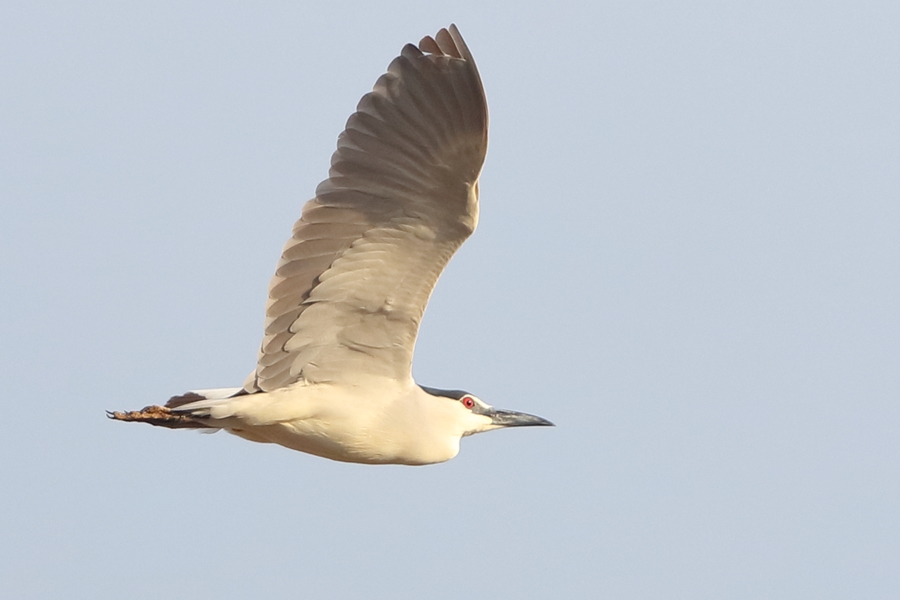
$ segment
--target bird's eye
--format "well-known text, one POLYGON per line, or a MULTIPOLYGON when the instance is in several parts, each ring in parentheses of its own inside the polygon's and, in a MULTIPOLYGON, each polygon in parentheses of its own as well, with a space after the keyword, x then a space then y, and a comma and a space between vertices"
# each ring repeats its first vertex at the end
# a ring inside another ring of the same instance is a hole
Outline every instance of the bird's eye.
POLYGON ((475 406, 475 402, 473 398, 469 396, 464 396, 461 401, 463 405, 464 406, 469 409, 471 409, 475 406))

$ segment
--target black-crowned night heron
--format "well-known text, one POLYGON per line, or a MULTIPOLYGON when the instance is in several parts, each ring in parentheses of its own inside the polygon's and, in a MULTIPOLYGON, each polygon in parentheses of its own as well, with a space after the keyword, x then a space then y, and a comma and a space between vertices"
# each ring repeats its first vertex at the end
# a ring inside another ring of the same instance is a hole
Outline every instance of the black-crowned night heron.
POLYGON ((478 216, 478 180, 487 149, 487 108, 480 77, 472 57, 455 25, 413 46, 407 44, 350 117, 333 155, 328 179, 317 186, 316 197, 307 203, 286 245, 269 288, 264 335, 256 368, 241 388, 192 391, 141 411, 109 413, 111 418, 174 428, 222 429, 251 441, 271 443, 339 461, 377 464, 392 463, 418 465, 446 461, 456 456, 462 436, 504 427, 550 425, 549 421, 533 415, 495 409, 468 392, 442 390, 416 385, 410 371, 419 324, 436 281, 453 254, 476 227, 478 216))

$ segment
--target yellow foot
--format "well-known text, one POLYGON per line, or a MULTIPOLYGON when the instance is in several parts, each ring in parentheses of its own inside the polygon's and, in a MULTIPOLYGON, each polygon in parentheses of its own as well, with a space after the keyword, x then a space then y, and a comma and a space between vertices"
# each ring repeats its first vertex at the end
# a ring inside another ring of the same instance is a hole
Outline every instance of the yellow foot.
POLYGON ((202 422, 202 418, 194 417, 181 413, 173 412, 169 409, 161 406, 154 405, 146 407, 139 411, 130 411, 126 412, 112 411, 107 411, 108 418, 115 420, 135 422, 142 422, 157 426, 172 428, 208 428, 210 427, 202 422))

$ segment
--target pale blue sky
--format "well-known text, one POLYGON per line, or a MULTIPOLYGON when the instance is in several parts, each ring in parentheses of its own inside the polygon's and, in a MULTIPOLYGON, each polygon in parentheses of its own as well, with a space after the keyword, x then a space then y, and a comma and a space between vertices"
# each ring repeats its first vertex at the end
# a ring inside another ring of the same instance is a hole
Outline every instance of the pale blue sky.
POLYGON ((5 386, 0 447, 0 598, 614 598, 619 599, 898 598, 900 593, 900 6, 892 2, 709 2, 653 3, 185 2, 8 2, 0 6, 0 373, 5 386), (108 422, 104 409, 139 408, 192 388, 239 385, 254 365, 268 280, 295 218, 323 177, 343 123, 401 47, 455 21, 480 66, 491 113, 491 144, 482 180, 482 222, 441 279, 426 316, 416 354, 415 375, 424 385, 467 389, 494 405, 545 415, 559 427, 498 432, 466 439, 456 460, 426 468, 350 466, 244 440, 108 422))

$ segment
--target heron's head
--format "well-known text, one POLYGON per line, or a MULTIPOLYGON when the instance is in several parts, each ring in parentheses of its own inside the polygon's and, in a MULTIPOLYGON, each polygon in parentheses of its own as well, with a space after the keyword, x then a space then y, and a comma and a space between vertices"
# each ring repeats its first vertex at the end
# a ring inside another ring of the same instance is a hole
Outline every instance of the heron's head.
POLYGON ((550 421, 534 415, 506 410, 497 409, 489 405, 470 393, 458 390, 445 390, 421 386, 423 390, 429 394, 440 398, 452 403, 447 405, 449 409, 449 414, 455 423, 458 424, 461 437, 500 428, 528 426, 554 426, 550 421))

